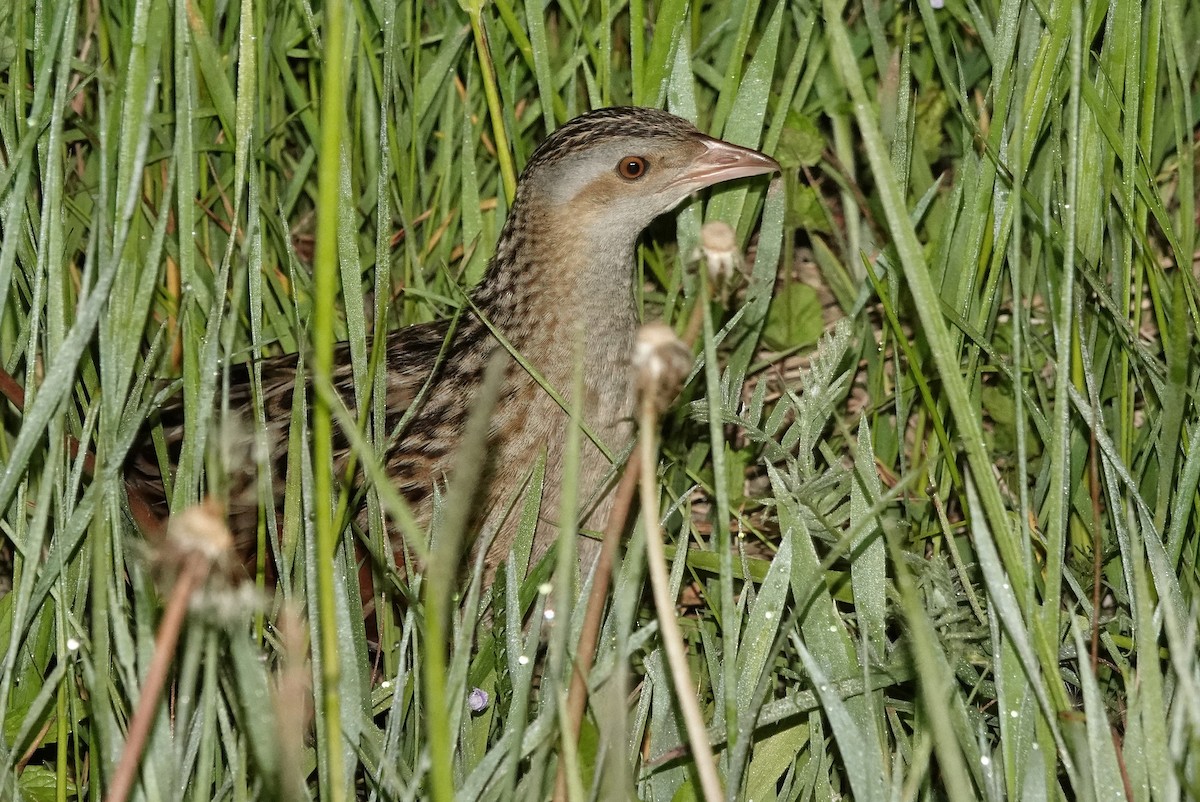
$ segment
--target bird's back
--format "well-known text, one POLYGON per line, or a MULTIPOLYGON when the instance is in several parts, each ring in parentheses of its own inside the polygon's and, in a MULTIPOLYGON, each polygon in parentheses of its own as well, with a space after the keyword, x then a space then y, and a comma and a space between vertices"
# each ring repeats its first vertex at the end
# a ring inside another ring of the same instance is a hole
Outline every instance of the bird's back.
MULTIPOLYGON (((264 358, 257 364, 261 377, 261 392, 256 403, 251 363, 237 363, 228 368, 228 409, 236 412, 233 419, 222 420, 215 436, 253 442, 255 438, 240 438, 238 433, 253 429, 252 412, 261 404, 265 426, 266 454, 225 467, 229 481, 219 493, 236 539, 253 538, 257 525, 259 502, 254 488, 263 462, 269 462, 277 504, 281 503, 287 474, 289 434, 296 402, 297 375, 306 376, 304 389, 311 399, 312 382, 297 353, 264 358)), ((375 436, 389 443, 388 462, 395 461, 406 449, 427 439, 419 414, 412 415, 401 432, 397 428, 432 375, 431 389, 435 387, 443 365, 438 360, 450 326, 446 320, 402 328, 388 335, 383 365, 385 393, 385 430, 375 436)), ((182 394, 169 398, 150 420, 151 427, 161 426, 166 458, 161 462, 148 430, 139 449, 135 449, 126 465, 127 486, 139 495, 162 520, 168 516, 170 507, 163 475, 164 467, 172 476, 177 466, 187 428, 182 394)), ((333 385, 353 417, 357 417, 349 344, 341 343, 336 347, 333 385)), ((426 476, 405 470, 397 482, 419 502, 423 500, 426 476)), ((334 436, 335 471, 343 470, 350 452, 350 441, 338 426, 334 436)))

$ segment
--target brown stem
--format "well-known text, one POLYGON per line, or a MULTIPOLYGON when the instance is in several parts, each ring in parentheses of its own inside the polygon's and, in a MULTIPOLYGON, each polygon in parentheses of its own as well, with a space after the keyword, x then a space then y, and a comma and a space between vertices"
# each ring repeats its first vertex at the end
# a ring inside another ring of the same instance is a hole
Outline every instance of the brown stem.
MULTIPOLYGON (((630 456, 617 489, 613 507, 608 519, 588 601, 586 613, 574 662, 567 703, 567 732, 563 735, 573 743, 577 743, 586 706, 588 677, 594 661, 597 642, 614 562, 622 534, 625 528, 629 510, 641 475, 641 464, 636 449, 630 456)), ((683 340, 690 350, 699 336, 706 305, 709 301, 710 293, 702 273, 700 294, 693 308, 683 340)), ((557 771, 554 798, 555 802, 564 802, 567 798, 566 762, 560 759, 557 771)))
MULTIPOLYGON (((613 506, 607 521, 599 557, 593 575, 593 582, 586 606, 586 615, 580 634, 568 697, 568 730, 566 737, 577 743, 588 696, 588 679, 593 663, 613 566, 637 485, 640 465, 635 451, 628 460, 617 488, 613 506)), ((567 800, 567 782, 565 761, 559 761, 554 799, 558 802, 567 800)))
POLYGON ((106 798, 106 802, 125 802, 133 786, 140 760, 153 723, 155 711, 163 690, 187 609, 193 592, 203 582, 209 571, 210 563, 203 555, 194 552, 185 560, 175 584, 156 637, 155 649, 150 666, 142 686, 138 705, 130 722, 126 743, 106 798))
MULTIPOLYGON (((702 795, 705 802, 717 802, 725 798, 706 726, 694 690, 695 685, 688 666, 687 649, 677 617, 674 596, 671 591, 662 532, 659 526, 658 488, 652 471, 640 472, 642 516, 646 536, 647 566, 655 607, 661 645, 664 652, 693 757, 693 766, 699 776, 702 795)), ((643 398, 639 426, 639 448, 646 464, 655 464, 657 446, 655 435, 658 422, 652 399, 643 398)))
POLYGON ((707 293, 703 293, 701 298, 697 299, 696 303, 693 307, 686 330, 681 339, 690 348, 694 345, 699 336, 704 314, 704 306, 707 302, 707 293))
POLYGON ((1115 726, 1110 725, 1110 732, 1116 755, 1118 766, 1122 780, 1126 800, 1134 800, 1135 798, 1132 782, 1125 759, 1123 751, 1123 740, 1115 726))
POLYGON ((18 410, 23 410, 25 405, 23 389, 6 371, 0 368, 0 391, 18 410))

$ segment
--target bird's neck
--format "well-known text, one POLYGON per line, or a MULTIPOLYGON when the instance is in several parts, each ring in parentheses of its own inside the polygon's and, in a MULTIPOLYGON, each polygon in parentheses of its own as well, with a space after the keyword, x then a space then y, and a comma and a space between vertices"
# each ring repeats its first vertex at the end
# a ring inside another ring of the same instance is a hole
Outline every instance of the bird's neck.
POLYGON ((590 232, 586 226, 555 211, 520 203, 520 197, 502 232, 494 260, 472 297, 476 305, 519 351, 545 352, 554 341, 568 346, 580 336, 590 363, 595 351, 620 352, 625 359, 637 325, 634 286, 636 232, 590 232))
POLYGON ((638 231, 623 237, 609 236, 598 242, 577 224, 547 215, 526 214, 508 219, 495 257, 472 299, 482 314, 562 397, 571 400, 577 367, 582 359, 584 417, 592 428, 612 449, 620 446, 627 435, 627 422, 632 414, 631 358, 638 320, 634 294, 634 250, 638 231))

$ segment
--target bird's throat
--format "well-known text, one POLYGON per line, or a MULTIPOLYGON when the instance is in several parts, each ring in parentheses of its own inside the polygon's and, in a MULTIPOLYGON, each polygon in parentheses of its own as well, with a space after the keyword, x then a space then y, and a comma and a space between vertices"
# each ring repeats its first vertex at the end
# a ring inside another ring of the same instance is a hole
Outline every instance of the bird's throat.
POLYGON ((579 339, 586 343, 613 337, 623 342, 631 342, 637 323, 634 289, 634 240, 595 244, 589 237, 577 238, 539 237, 512 251, 501 246, 483 281, 472 296, 475 304, 518 350, 527 347, 536 352, 556 343, 579 339))

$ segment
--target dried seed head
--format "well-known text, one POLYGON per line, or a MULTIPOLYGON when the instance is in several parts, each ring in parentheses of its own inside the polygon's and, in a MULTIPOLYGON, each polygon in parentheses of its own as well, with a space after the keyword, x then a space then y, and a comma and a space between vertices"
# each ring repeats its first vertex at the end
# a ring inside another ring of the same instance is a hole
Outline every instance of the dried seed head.
POLYGON ((234 544, 233 537, 225 521, 224 511, 220 503, 209 497, 199 504, 191 506, 172 516, 168 522, 167 535, 172 549, 181 555, 199 554, 211 563, 219 563, 230 555, 234 544))
POLYGON ((704 224, 701 231, 700 251, 707 268, 712 285, 719 290, 727 285, 741 263, 741 255, 737 248, 736 235, 731 226, 719 219, 704 224))
POLYGON ((244 620, 246 610, 261 609, 263 602, 238 560, 235 539, 226 522, 224 506, 209 496, 201 502, 172 515, 167 524, 166 537, 151 551, 150 560, 160 590, 165 596, 170 595, 182 577, 199 570, 202 583, 191 597, 189 606, 196 611, 235 623, 244 620))
POLYGON ((306 740, 313 716, 312 673, 308 663, 309 651, 308 624, 290 604, 284 603, 276 620, 276 630, 281 660, 270 691, 270 698, 274 712, 277 737, 276 752, 278 763, 277 776, 284 784, 283 798, 299 799, 307 795, 302 779, 308 773, 302 770, 306 740))
POLYGON ((639 331, 633 357, 633 365, 636 372, 636 384, 639 397, 650 400, 656 412, 661 412, 668 408, 675 398, 688 374, 693 361, 692 353, 668 325, 658 320, 643 325, 639 331))

